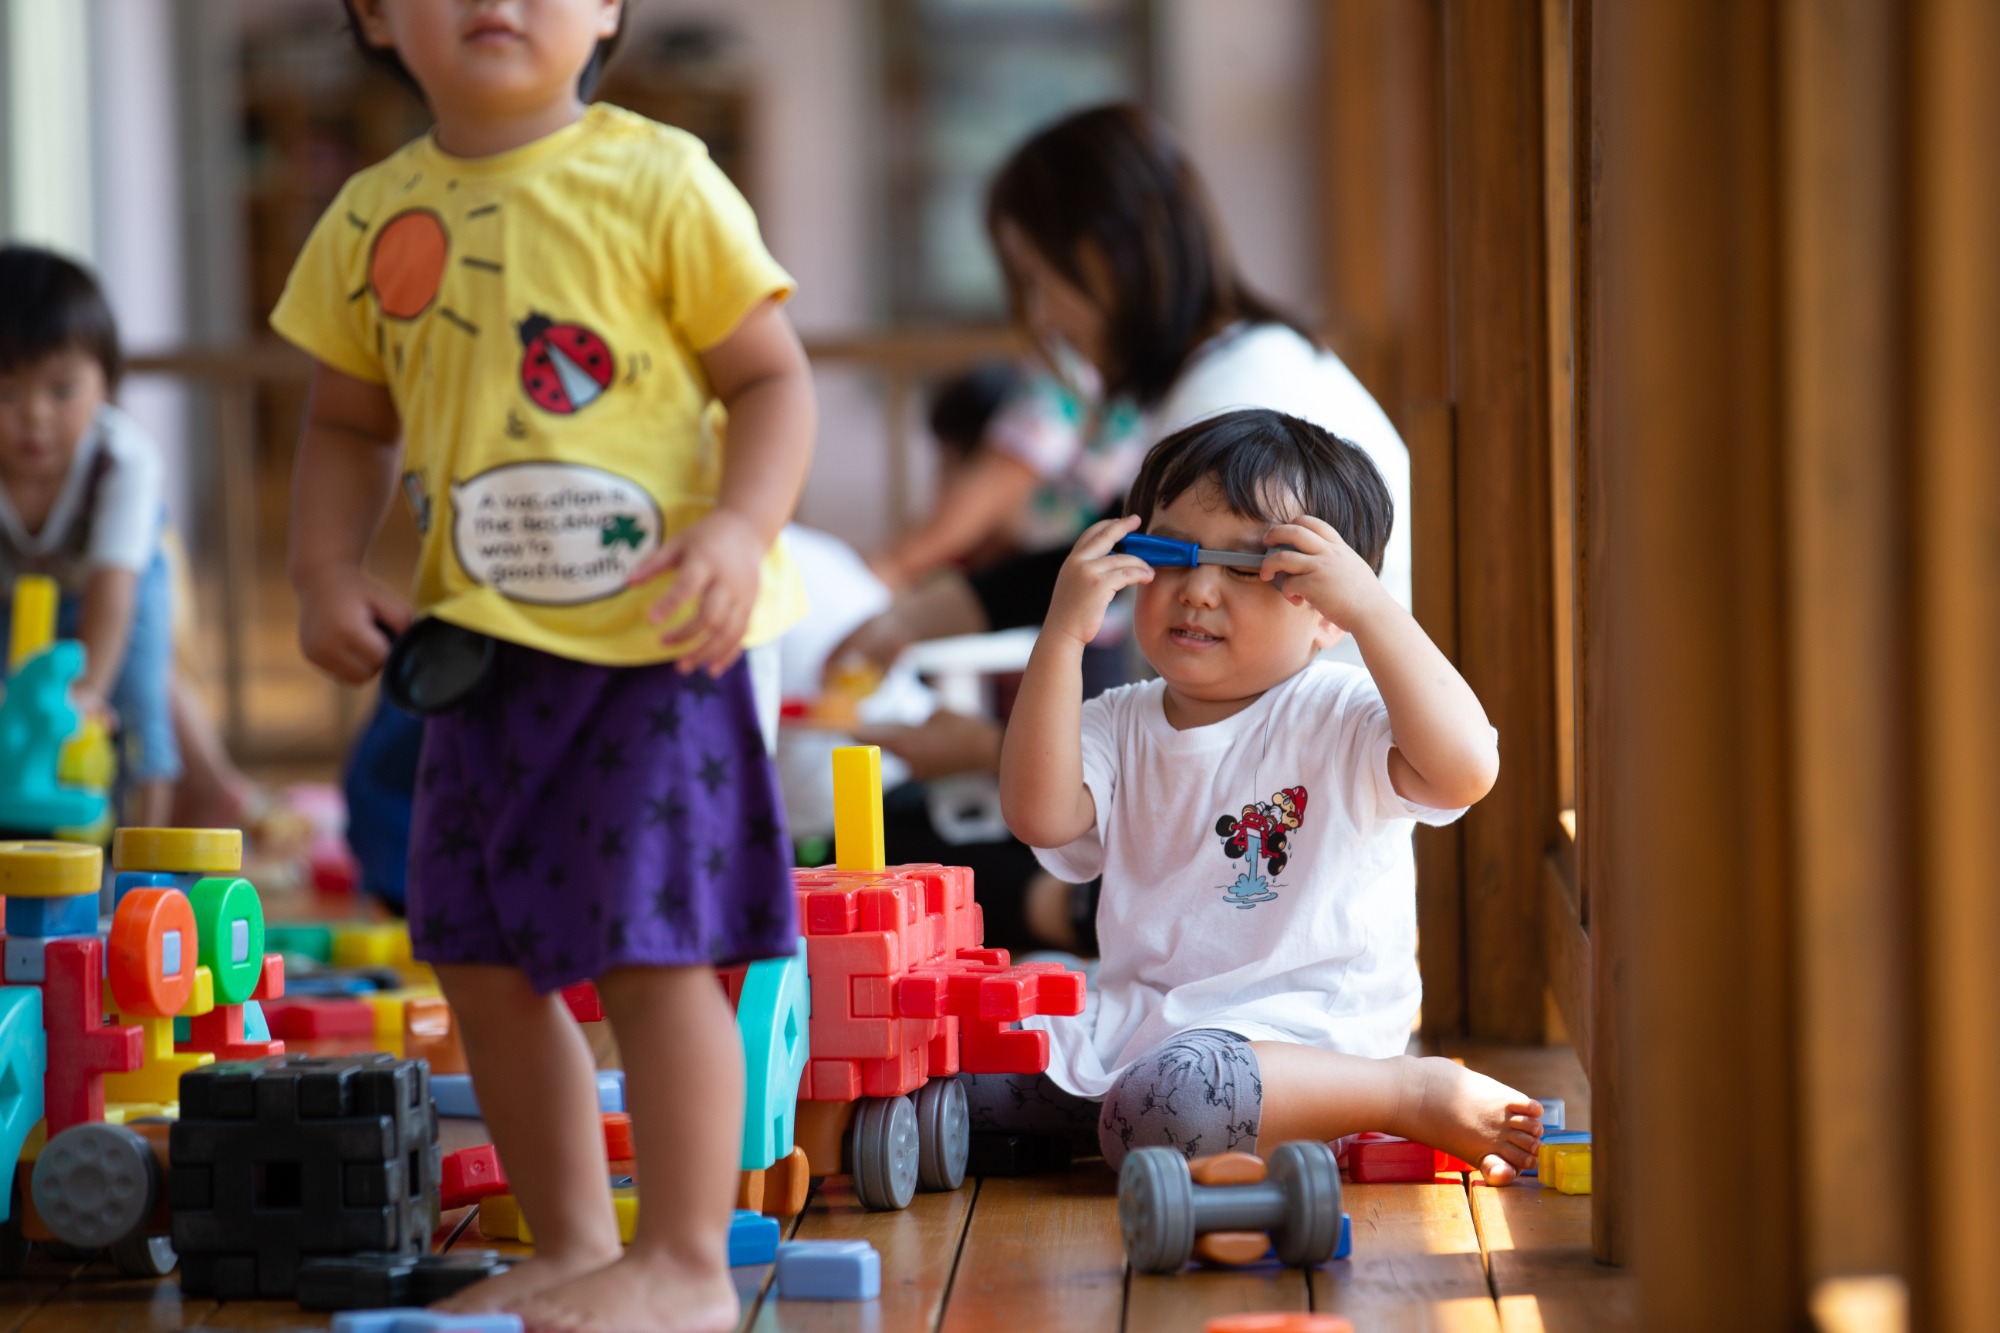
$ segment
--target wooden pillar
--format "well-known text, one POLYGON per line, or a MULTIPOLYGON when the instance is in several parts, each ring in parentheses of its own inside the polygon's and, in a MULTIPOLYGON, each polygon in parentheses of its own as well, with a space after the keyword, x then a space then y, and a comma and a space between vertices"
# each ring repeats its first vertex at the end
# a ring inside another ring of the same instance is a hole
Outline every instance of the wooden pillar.
POLYGON ((1455 432, 1458 664, 1500 732, 1501 772, 1496 788, 1464 820, 1466 1023, 1473 1036, 1535 1042, 1543 1037, 1546 972, 1541 921, 1544 852, 1556 830, 1551 553, 1541 71, 1542 35, 1540 5, 1448 0, 1444 8, 1444 92, 1450 363, 1455 432))
POLYGON ((1799 1269, 1791 1043, 1783 576, 1775 27, 1772 5, 1731 0, 1679 0, 1671 5, 1600 5, 1598 95, 1602 102, 1603 437, 1598 443, 1607 533, 1605 619, 1608 837, 1596 894, 1617 900, 1596 926, 1615 930, 1635 972, 1624 1059, 1631 1077, 1624 1151, 1633 1185, 1635 1259, 1645 1328, 1772 1329, 1792 1327, 1803 1306, 1799 1269), (1709 1142, 1701 1157, 1674 1146, 1709 1142))

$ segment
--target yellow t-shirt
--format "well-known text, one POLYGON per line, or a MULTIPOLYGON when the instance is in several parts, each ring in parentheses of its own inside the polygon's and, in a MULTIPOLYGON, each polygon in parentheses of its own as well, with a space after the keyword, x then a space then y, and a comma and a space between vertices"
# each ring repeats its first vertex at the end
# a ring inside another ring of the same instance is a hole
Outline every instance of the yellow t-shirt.
MULTIPOLYGON (((513 151, 476 160, 450 156, 426 136, 351 179, 313 230, 271 318, 275 330, 335 370, 388 387, 404 427, 402 488, 424 536, 414 588, 418 605, 460 625, 576 660, 634 666, 672 658, 644 613, 669 588, 671 575, 628 590, 627 570, 712 508, 720 487, 723 419, 697 356, 725 339, 762 300, 789 296, 794 282, 764 249, 752 211, 693 136, 600 103, 569 127, 513 151)), ((769 642, 803 613, 803 588, 782 544, 767 555, 747 643, 769 642)))

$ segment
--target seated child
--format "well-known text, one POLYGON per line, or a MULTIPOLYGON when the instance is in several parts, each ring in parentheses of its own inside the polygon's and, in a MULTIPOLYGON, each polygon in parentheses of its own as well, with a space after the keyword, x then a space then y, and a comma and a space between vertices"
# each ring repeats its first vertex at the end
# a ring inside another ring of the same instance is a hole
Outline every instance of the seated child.
POLYGON ((1385 486, 1365 452, 1300 419, 1255 409, 1209 418, 1162 440, 1147 457, 1132 490, 1129 516, 1090 527, 1064 565, 1005 738, 1000 780, 1006 820, 1055 875, 1078 882, 1102 874, 1096 991, 1085 1015, 1034 1021, 1052 1032, 1052 1064, 1031 1086, 1014 1075, 969 1078, 976 1127, 1058 1132, 1095 1121, 1097 1141, 1114 1167, 1135 1147, 1169 1143, 1191 1156, 1383 1130, 1451 1151, 1503 1185, 1534 1160, 1542 1108, 1526 1096, 1447 1060, 1403 1055, 1419 1004, 1412 823, 1448 824, 1490 789, 1498 769, 1495 735, 1471 689, 1376 577, 1394 514, 1385 486), (1117 591, 1136 584, 1135 636, 1158 678, 1083 702, 1079 661, 1117 591), (1111 548, 1141 529, 1219 550, 1265 552, 1261 568, 1155 568, 1111 548), (1368 669, 1315 659, 1343 634, 1353 634, 1368 669))
POLYGON ((57 634, 83 642, 88 658, 73 691, 78 710, 114 718, 120 729, 127 823, 165 824, 180 763, 171 718, 171 600, 167 567, 162 556, 163 468, 158 448, 135 421, 109 402, 122 366, 115 320, 94 278, 81 267, 47 250, 10 244, 0 248, 0 605, 0 637, 11 631, 11 587, 22 574, 48 575, 60 586, 57 634))

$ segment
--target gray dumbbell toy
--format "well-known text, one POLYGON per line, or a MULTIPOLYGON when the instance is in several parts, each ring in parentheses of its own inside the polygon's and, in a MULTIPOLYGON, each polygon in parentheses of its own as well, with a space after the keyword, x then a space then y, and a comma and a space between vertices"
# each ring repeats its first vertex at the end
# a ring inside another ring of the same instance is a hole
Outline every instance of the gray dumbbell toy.
POLYGON ((1311 1267, 1332 1258, 1339 1243, 1341 1217, 1341 1188, 1337 1158, 1327 1143, 1302 1141, 1283 1144, 1271 1154, 1265 1179, 1251 1184, 1199 1185, 1194 1182, 1187 1159, 1176 1149, 1160 1147, 1139 1148, 1127 1157, 1120 1172, 1119 1214, 1128 1261, 1136 1271, 1157 1274, 1176 1273, 1193 1255, 1197 1238, 1210 1232, 1266 1232, 1279 1258, 1285 1265, 1311 1267))

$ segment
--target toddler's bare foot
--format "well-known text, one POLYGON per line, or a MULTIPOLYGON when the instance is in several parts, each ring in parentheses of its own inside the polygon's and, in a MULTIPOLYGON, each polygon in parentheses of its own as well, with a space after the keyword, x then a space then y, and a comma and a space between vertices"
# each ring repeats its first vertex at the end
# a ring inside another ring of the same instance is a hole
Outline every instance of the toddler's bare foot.
POLYGON ((1412 1110, 1408 1136, 1442 1149, 1479 1167, 1490 1185, 1509 1184, 1534 1161, 1542 1133, 1542 1107, 1538 1102, 1491 1078, 1458 1065, 1447 1059, 1431 1057, 1412 1060, 1411 1083, 1404 1105, 1412 1110))
POLYGON ((436 1304, 433 1309, 464 1313, 510 1310, 519 1302, 546 1288, 554 1287, 603 1268, 609 1256, 587 1252, 577 1252, 567 1255, 539 1254, 516 1264, 506 1272, 483 1280, 436 1304))
POLYGON ((690 1267, 671 1254, 646 1254, 634 1249, 611 1265, 534 1294, 510 1307, 522 1317, 529 1333, 729 1333, 739 1316, 739 1300, 726 1268, 709 1270, 690 1267))

